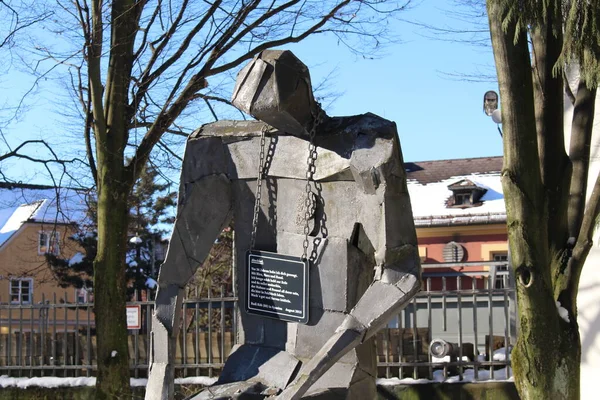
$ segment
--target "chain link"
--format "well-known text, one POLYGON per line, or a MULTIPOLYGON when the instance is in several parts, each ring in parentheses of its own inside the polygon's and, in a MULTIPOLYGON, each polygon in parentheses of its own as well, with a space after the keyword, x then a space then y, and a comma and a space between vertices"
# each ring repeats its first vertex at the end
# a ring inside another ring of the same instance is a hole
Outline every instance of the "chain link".
MULTIPOLYGON (((306 178, 305 191, 306 195, 305 202, 305 211, 304 220, 305 218, 303 249, 302 259, 307 259, 310 229, 310 220, 314 213, 316 206, 312 189, 312 183, 316 170, 317 148, 314 142, 315 135, 318 127, 322 121, 324 113, 318 104, 318 112, 313 115, 314 122, 313 125, 308 133, 309 137, 306 178)), ((265 146, 265 133, 268 128, 265 124, 261 132, 260 145, 259 166, 256 187, 256 195, 253 216, 250 246, 250 250, 254 249, 256 240, 261 198, 262 182, 264 178, 265 146)))
POLYGON ((304 235, 302 260, 307 260, 310 229, 310 218, 314 215, 316 207, 314 196, 311 183, 313 182, 314 175, 316 171, 317 148, 314 142, 316 131, 323 118, 323 112, 319 104, 317 104, 318 113, 312 115, 314 122, 309 134, 309 139, 307 163, 306 180, 305 191, 306 195, 305 202, 305 218, 304 235))
POLYGON ((254 250, 257 232, 258 220, 260 209, 261 197, 262 183, 264 176, 265 144, 266 140, 265 137, 265 133, 267 129, 268 129, 266 124, 261 131, 260 143, 259 166, 258 170, 256 194, 253 215, 251 238, 250 246, 250 250, 254 250))

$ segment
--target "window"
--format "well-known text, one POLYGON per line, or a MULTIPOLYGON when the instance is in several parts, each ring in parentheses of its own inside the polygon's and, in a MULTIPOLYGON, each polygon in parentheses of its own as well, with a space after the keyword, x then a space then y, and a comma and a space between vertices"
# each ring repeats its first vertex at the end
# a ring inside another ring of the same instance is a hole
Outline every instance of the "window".
POLYGON ((31 304, 33 295, 33 278, 20 278, 16 279, 10 279, 10 293, 11 303, 21 304, 31 304))
MULTIPOLYGON (((496 271, 494 286, 495 289, 502 289, 509 286, 507 284, 509 278, 508 271, 508 263, 504 265, 497 265, 495 269, 496 271)), ((508 261, 508 253, 493 253, 493 261, 508 261)))
POLYGON ((58 232, 54 231, 49 232, 47 231, 40 231, 38 239, 38 254, 45 254, 47 253, 57 255, 60 253, 59 244, 59 237, 58 232))
POLYGON ((86 303, 90 302, 91 295, 91 291, 88 289, 84 287, 85 288, 75 289, 75 298, 77 303, 86 303))
POLYGON ((470 193, 455 193, 454 197, 455 199, 455 205, 468 205, 472 204, 470 199, 471 198, 470 193))

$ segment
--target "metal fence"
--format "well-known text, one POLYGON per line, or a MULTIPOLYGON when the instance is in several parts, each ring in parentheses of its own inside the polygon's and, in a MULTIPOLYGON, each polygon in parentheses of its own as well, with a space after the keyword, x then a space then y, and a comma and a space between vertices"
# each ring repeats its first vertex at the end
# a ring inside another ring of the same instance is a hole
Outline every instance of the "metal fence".
MULTIPOLYGON (((398 316, 377 334, 378 377, 421 378, 439 380, 472 380, 505 379, 511 376, 509 357, 502 357, 502 348, 509 348, 514 342, 514 291, 507 272, 478 272, 473 274, 461 272, 429 273, 426 265, 424 271, 424 288, 398 316), (428 351, 431 341, 438 338, 457 345, 457 356, 442 361, 432 358, 428 351)), ((92 303, 70 301, 66 294, 61 298, 54 297, 37 304, 0 304, 0 374, 15 376, 94 376, 96 369, 96 335, 92 303)), ((222 288, 219 292, 208 292, 201 295, 195 294, 183 302, 182 327, 176 351, 176 376, 216 376, 220 371, 235 341, 237 300, 233 293, 222 288)), ((132 377, 146 377, 149 363, 149 333, 154 302, 149 300, 127 303, 139 310, 140 327, 129 331, 129 352, 132 377)))
POLYGON ((510 351, 516 340, 516 312, 515 291, 506 262, 485 262, 490 270, 483 272, 428 272, 428 270, 450 267, 457 268, 479 265, 483 263, 438 264, 424 265, 423 288, 405 309, 379 333, 377 337, 379 377, 391 377, 438 380, 471 380, 508 379, 512 374, 510 366, 510 351), (437 359, 429 355, 429 346, 434 339, 441 339, 454 345, 455 355, 437 359), (393 327, 397 329, 403 340, 395 339, 393 327))

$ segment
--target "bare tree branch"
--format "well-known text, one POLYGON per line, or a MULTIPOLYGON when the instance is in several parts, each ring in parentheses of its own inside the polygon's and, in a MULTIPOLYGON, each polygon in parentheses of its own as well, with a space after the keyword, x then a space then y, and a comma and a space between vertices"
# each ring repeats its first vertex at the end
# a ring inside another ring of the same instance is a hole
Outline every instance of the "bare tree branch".
POLYGON ((587 203, 585 210, 580 232, 573 250, 573 254, 569 264, 569 275, 567 285, 565 292, 572 304, 576 304, 576 299, 582 270, 587 256, 593 244, 592 236, 597 224, 597 218, 600 213, 600 173, 596 179, 590 198, 587 203))
POLYGON ((44 12, 38 15, 31 17, 22 18, 17 10, 11 6, 9 1, 4 0, 0 0, 0 9, 4 8, 9 11, 10 17, 8 23, 8 32, 6 32, 3 38, 0 38, 0 48, 11 45, 17 33, 43 21, 52 16, 52 12, 44 12))
POLYGON ((569 201, 568 205, 569 217, 569 236, 575 238, 579 237, 580 228, 585 214, 584 213, 588 211, 585 206, 587 194, 587 188, 593 125, 593 118, 595 110, 596 94, 597 90, 588 88, 586 83, 582 78, 579 83, 574 107, 572 123, 569 155, 572 165, 572 174, 569 193, 569 201))

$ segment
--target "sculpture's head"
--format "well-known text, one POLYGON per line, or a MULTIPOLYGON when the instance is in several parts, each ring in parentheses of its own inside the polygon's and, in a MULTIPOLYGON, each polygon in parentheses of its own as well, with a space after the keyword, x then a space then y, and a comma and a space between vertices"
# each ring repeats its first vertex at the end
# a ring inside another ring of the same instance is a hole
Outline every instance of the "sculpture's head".
POLYGON ((267 50, 260 53, 247 65, 239 72, 232 98, 232 102, 237 108, 274 127, 287 133, 306 138, 306 131, 310 126, 314 116, 319 112, 319 106, 314 100, 308 68, 290 51, 280 50, 267 50))

